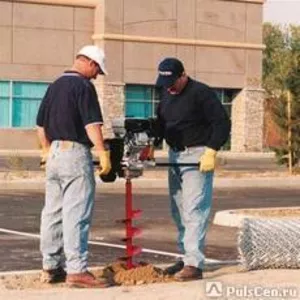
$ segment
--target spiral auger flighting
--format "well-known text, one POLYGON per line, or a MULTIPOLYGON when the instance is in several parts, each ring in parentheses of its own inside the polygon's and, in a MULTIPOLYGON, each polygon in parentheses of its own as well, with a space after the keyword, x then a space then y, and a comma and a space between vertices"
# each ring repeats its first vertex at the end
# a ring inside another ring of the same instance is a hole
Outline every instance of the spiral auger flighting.
POLYGON ((126 217, 121 221, 125 224, 126 232, 126 236, 123 240, 126 244, 126 256, 119 258, 126 262, 127 269, 131 269, 135 267, 134 261, 134 257, 142 252, 142 248, 133 244, 133 238, 141 234, 142 230, 139 228, 134 226, 133 220, 141 216, 142 212, 143 211, 139 209, 135 210, 133 208, 132 184, 130 173, 130 171, 125 177, 126 181, 125 182, 125 187, 126 191, 125 196, 125 213, 126 217))

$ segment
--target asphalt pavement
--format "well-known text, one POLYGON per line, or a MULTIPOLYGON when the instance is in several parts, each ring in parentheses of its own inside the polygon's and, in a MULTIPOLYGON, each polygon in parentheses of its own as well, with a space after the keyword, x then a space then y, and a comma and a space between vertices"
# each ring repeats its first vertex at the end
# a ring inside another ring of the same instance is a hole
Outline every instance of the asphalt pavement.
MULTIPOLYGON (((206 241, 205 256, 211 260, 226 261, 238 260, 237 243, 238 229, 215 225, 212 221, 216 211, 240 208, 253 208, 287 206, 299 206, 300 176, 288 176, 286 169, 277 165, 272 154, 268 153, 256 154, 244 154, 220 153, 216 175, 212 212, 206 241)), ((21 278, 21 270, 40 269, 41 261, 38 239, 40 216, 44 198, 44 178, 38 167, 39 157, 37 152, 17 153, 13 151, 0 154, 0 226, 1 254, 0 278, 6 278, 7 271, 16 271, 16 276, 21 278)), ((243 273, 233 268, 228 275, 222 268, 219 273, 205 272, 205 281, 180 284, 176 283, 151 285, 131 288, 119 287, 102 291, 93 290, 75 291, 68 289, 61 289, 9 291, 0 287, 0 299, 17 299, 34 300, 32 299, 74 300, 86 298, 93 299, 158 299, 193 299, 198 300, 207 299, 207 281, 211 277, 215 285, 216 280, 237 284, 240 280, 243 285, 255 284, 260 285, 277 283, 273 273, 243 273)), ((170 215, 167 191, 166 170, 145 171, 144 177, 133 180, 134 208, 143 209, 143 215, 136 221, 136 225, 143 229, 142 234, 133 241, 147 251, 136 257, 135 261, 143 261, 155 264, 172 263, 177 252, 176 241, 176 231, 170 215)), ((124 254, 122 239, 125 233, 123 225, 115 221, 124 218, 124 180, 121 179, 112 184, 97 183, 96 202, 90 239, 94 243, 89 247, 90 253, 89 266, 101 266, 114 261, 124 254)), ((285 274, 278 272, 279 283, 286 282, 297 286, 299 275, 289 271, 285 274)), ((161 161, 167 160, 165 154, 157 158, 161 161)))
MULTIPOLYGON (((0 189, 0 229, 16 231, 21 234, 5 232, 0 233, 1 244, 0 253, 2 260, 0 271, 22 270, 39 268, 41 264, 38 239, 34 237, 25 237, 22 233, 39 234, 40 214, 44 199, 44 191, 42 187, 35 189, 0 189)), ((238 228, 219 226, 212 223, 216 211, 240 208, 251 208, 293 206, 299 206, 300 183, 297 187, 280 187, 277 182, 277 186, 262 187, 250 186, 241 188, 229 186, 215 186, 212 211, 205 252, 208 258, 220 260, 238 260, 237 243, 238 228)), ((90 239, 99 244, 90 246, 90 265, 103 265, 111 262, 124 255, 125 250, 101 244, 105 243, 122 246, 124 242, 120 241, 125 235, 124 225, 117 221, 124 218, 125 214, 124 209, 124 187, 120 186, 114 189, 97 189, 93 221, 90 239)), ((135 239, 135 243, 143 248, 172 253, 177 253, 176 240, 176 230, 170 215, 168 198, 166 188, 145 187, 141 188, 134 187, 133 193, 134 197, 134 208, 143 210, 142 216, 134 222, 142 229, 142 234, 135 239)), ((174 262, 174 255, 160 255, 156 253, 144 253, 136 258, 141 261, 145 261, 156 264, 174 262)))

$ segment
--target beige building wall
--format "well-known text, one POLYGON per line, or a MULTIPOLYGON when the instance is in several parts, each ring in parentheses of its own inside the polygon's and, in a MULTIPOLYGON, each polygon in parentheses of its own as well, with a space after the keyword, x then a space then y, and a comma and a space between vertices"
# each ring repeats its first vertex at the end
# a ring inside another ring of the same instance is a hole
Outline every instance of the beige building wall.
POLYGON ((151 0, 147 1, 133 0, 102 0, 101 7, 105 9, 104 24, 101 31, 94 35, 95 42, 104 41, 107 54, 107 61, 109 72, 108 81, 131 83, 154 84, 156 76, 156 67, 159 61, 167 56, 176 56, 184 62, 187 70, 190 75, 215 87, 242 88, 246 85, 248 81, 261 76, 262 34, 262 1, 188 0, 183 1, 169 0, 151 0), (146 41, 147 36, 152 41, 146 41))
MULTIPOLYGON (((60 75, 63 71, 71 66, 76 53, 83 45, 93 43, 92 38, 94 30, 94 8, 90 7, 57 5, 46 3, 32 3, 13 1, 0 1, 0 80, 10 80, 31 81, 50 82, 60 75)), ((35 130, 27 129, 0 129, 0 149, 33 149, 38 147, 35 130)))
POLYGON ((92 37, 94 26, 94 9, 90 8, 70 6, 30 3, 0 1, 0 34, 1 38, 0 49, 0 79, 35 81, 51 81, 72 64, 75 53, 83 45, 87 43, 92 43, 92 37))
POLYGON ((114 105, 120 107, 119 96, 112 97, 110 86, 120 85, 119 95, 125 83, 154 85, 157 74, 156 69, 159 61, 168 56, 176 56, 184 62, 188 74, 197 79, 217 88, 231 88, 243 90, 234 101, 232 113, 232 150, 237 152, 244 151, 262 151, 262 125, 263 115, 261 111, 264 96, 260 90, 262 69, 262 7, 263 1, 257 0, 187 0, 183 1, 169 0, 151 0, 147 1, 133 0, 102 0, 98 7, 99 13, 96 17, 96 28, 94 38, 96 44, 104 46, 107 54, 107 64, 109 73, 102 86, 105 95, 107 86, 109 96, 103 105, 104 112, 108 115, 113 115, 114 105), (247 105, 253 109, 235 109, 247 105), (253 105, 253 93, 257 95, 253 105), (247 92, 250 88, 252 93, 247 92))
MULTIPOLYGON (((262 8, 263 0, 154 0, 143 1, 139 0, 33 0, 28 0, 0 1, 0 79, 17 80, 51 81, 72 64, 73 59, 78 49, 84 44, 93 43, 104 48, 107 56, 106 63, 109 75, 95 82, 106 119, 107 133, 111 134, 109 119, 124 115, 124 88, 126 84, 147 84, 155 84, 157 63, 166 56, 175 56, 183 61, 189 75, 216 88, 232 88, 244 90, 260 88, 262 49, 262 8)), ((247 151, 258 150, 259 141, 254 141, 260 135, 250 134, 253 138, 250 144, 242 142, 247 138, 244 133, 263 130, 252 125, 247 110, 233 109, 233 131, 240 134, 233 134, 232 139, 235 151, 247 151), (251 128, 244 131, 239 130, 241 124, 234 120, 243 120, 242 127, 251 128), (247 144, 247 148, 240 146, 247 144)), ((234 105, 238 107, 243 106, 249 94, 245 92, 240 94, 234 101, 234 105)))

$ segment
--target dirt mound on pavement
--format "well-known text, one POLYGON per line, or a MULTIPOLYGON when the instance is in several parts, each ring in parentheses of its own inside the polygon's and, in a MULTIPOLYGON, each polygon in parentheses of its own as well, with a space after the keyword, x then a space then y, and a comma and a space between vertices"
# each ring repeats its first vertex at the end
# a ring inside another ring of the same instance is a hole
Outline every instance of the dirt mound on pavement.
MULTIPOLYGON (((109 279, 109 281, 116 285, 124 285, 124 286, 145 284, 174 281, 172 277, 163 274, 163 270, 156 267, 150 264, 141 264, 136 267, 132 269, 127 269, 125 264, 117 262, 108 266, 103 269, 98 269, 96 268, 90 271, 98 278, 103 277, 109 279)), ((17 274, 4 275, 0 277, 0 289, 11 289, 15 290, 30 289, 43 289, 67 287, 66 283, 49 284, 40 282, 40 272, 24 274, 17 274)))
POLYGON ((153 283, 173 281, 173 278, 167 275, 164 275, 162 270, 150 264, 144 264, 142 263, 136 267, 128 270, 124 263, 114 263, 107 267, 102 270, 97 274, 97 272, 93 273, 97 276, 104 277, 114 281, 118 285, 136 285, 153 283))

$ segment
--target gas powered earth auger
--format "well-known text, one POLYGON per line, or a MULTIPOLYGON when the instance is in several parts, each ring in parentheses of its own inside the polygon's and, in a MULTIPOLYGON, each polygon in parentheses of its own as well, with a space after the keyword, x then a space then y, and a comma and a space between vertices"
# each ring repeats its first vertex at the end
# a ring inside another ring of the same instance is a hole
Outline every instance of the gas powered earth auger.
POLYGON ((142 214, 142 210, 137 210, 133 209, 132 199, 132 183, 131 179, 142 176, 145 168, 150 167, 188 166, 199 166, 199 163, 185 163, 181 164, 159 163, 147 160, 150 149, 153 145, 156 136, 155 123, 155 119, 117 119, 112 122, 112 128, 116 138, 105 140, 111 152, 111 156, 112 168, 109 174, 101 177, 102 181, 107 182, 112 182, 116 180, 117 176, 125 178, 125 201, 126 217, 121 221, 125 224, 126 230, 126 236, 123 240, 126 244, 126 256, 121 259, 126 261, 127 268, 129 269, 134 268, 133 257, 141 252, 141 248, 133 244, 133 238, 141 233, 141 230, 133 225, 133 219, 137 218, 142 214))

